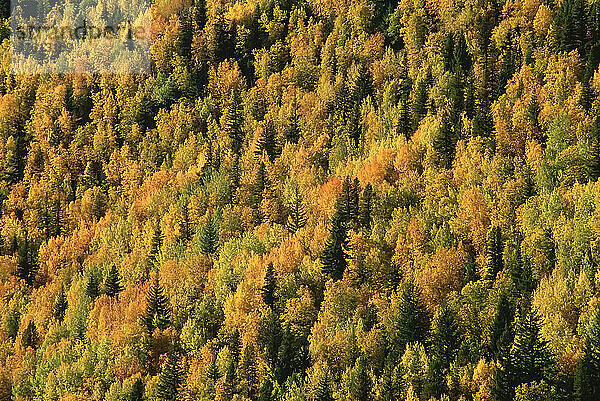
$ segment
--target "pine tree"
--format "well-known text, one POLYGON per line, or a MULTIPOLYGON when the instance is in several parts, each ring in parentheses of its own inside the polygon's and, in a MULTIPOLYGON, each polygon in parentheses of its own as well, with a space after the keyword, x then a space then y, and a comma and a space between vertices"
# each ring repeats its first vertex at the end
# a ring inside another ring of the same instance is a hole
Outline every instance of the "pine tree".
POLYGON ((249 399, 255 399, 258 389, 258 383, 256 353, 252 343, 248 343, 244 348, 238 368, 237 374, 240 390, 240 394, 249 399))
POLYGON ((499 226, 492 226, 489 230, 487 236, 486 261, 486 279, 494 281, 495 275, 503 269, 503 243, 501 235, 501 231, 499 226))
POLYGON ((6 144, 5 164, 2 179, 9 184, 14 184, 20 181, 23 177, 23 173, 25 166, 25 155, 26 157, 25 145, 23 135, 17 133, 17 135, 9 137, 6 144))
POLYGON ((215 220, 215 216, 211 215, 202 229, 200 235, 200 245, 202 253, 206 255, 212 255, 218 252, 218 228, 215 220))
POLYGON ((144 384, 140 378, 138 378, 134 383, 129 394, 128 401, 143 401, 144 393, 144 384))
POLYGON ((297 110, 298 106, 296 97, 294 98, 291 106, 291 110, 290 114, 288 118, 288 123, 285 129, 285 137, 286 141, 294 144, 299 142, 300 136, 300 125, 297 110))
POLYGON ((490 355, 494 358, 498 358, 503 352, 507 353, 514 338, 513 326, 513 310, 506 295, 502 294, 498 303, 491 329, 490 348, 490 355))
POLYGON ((61 289, 55 301, 54 308, 53 307, 54 317, 60 322, 62 322, 65 316, 65 313, 68 307, 68 303, 64 288, 64 286, 61 286, 61 289))
POLYGON ((265 167, 264 163, 261 161, 258 168, 252 189, 251 200, 251 204, 255 209, 259 208, 261 202, 263 198, 263 192, 268 185, 265 167))
POLYGON ((100 284, 98 278, 95 273, 90 273, 87 280, 86 287, 86 294, 92 301, 96 299, 98 296, 100 292, 99 288, 100 284))
POLYGON ((574 387, 575 393, 575 399, 578 401, 594 401, 600 399, 600 309, 598 309, 595 316, 592 320, 585 339, 584 355, 577 365, 574 387))
POLYGON ((332 401, 334 400, 330 386, 329 380, 329 376, 328 371, 325 371, 323 375, 320 378, 315 389, 314 400, 317 401, 332 401))
POLYGON ((150 334, 157 328, 164 331, 170 324, 170 314, 169 301, 167 297, 163 292, 163 290, 159 283, 158 276, 155 276, 153 283, 147 294, 147 304, 145 313, 141 320, 150 334))
POLYGON ((243 123, 243 118, 241 108, 241 100, 239 91, 233 89, 231 95, 229 102, 229 104, 224 113, 223 119, 223 131, 230 139, 233 153, 238 154, 241 150, 242 145, 244 141, 244 133, 242 129, 243 123))
POLYGON ((276 299, 275 293, 276 289, 276 280, 274 267, 271 261, 267 266, 264 281, 266 282, 261 289, 263 301, 272 309, 273 309, 276 299))
POLYGON ((167 401, 177 401, 180 397, 180 389, 184 380, 184 372, 181 367, 178 357, 172 349, 168 354, 168 357, 159 376, 157 388, 157 395, 159 399, 167 401))
POLYGON ((163 237, 162 231, 159 222, 156 222, 155 228, 152 239, 151 244, 150 250, 148 258, 148 270, 156 266, 160 249, 162 245, 163 237))
POLYGON ((354 224, 357 222, 358 214, 358 195, 360 191, 359 181, 355 179, 353 184, 347 176, 343 184, 341 192, 337 200, 336 207, 336 215, 344 225, 354 224))
POLYGON ((351 382, 350 395, 352 400, 363 401, 367 401, 371 400, 371 391, 372 385, 368 370, 368 359, 363 355, 357 358, 353 371, 352 384, 351 382))
POLYGON ((349 242, 347 238, 347 234, 345 225, 342 219, 338 213, 336 213, 333 220, 331 229, 322 254, 321 259, 324 273, 330 275, 334 281, 342 279, 345 270, 348 265, 348 254, 349 242))
POLYGON ((585 41, 586 31, 586 19, 585 2, 582 0, 564 0, 561 4, 555 19, 556 23, 556 34, 560 51, 569 52, 573 50, 579 50, 580 54, 583 55, 583 46, 585 41))
POLYGON ((456 139, 449 116, 443 116, 440 128, 433 136, 432 141, 432 147, 439 156, 439 166, 446 168, 450 168, 453 160, 457 137, 456 139))
POLYGON ((113 264, 110 269, 105 282, 105 294, 112 298, 117 297, 119 293, 123 290, 121 283, 121 277, 117 269, 115 264, 113 264))
POLYGON ((270 120, 266 120, 264 124, 260 135, 257 141, 257 148, 255 151, 256 156, 259 157, 261 156, 263 152, 266 152, 268 157, 271 162, 279 155, 279 150, 276 136, 276 132, 275 128, 270 120))
POLYGON ((298 187, 295 186, 291 201, 289 203, 289 212, 286 226, 289 232, 293 234, 294 233, 306 225, 307 219, 306 213, 304 207, 302 203, 302 197, 298 187))
POLYGON ((411 281, 407 281, 402 288, 399 301, 398 312, 394 320, 394 332, 391 336, 393 339, 390 344, 392 360, 397 361, 404 354, 407 343, 420 342, 424 344, 430 327, 429 317, 420 297, 420 289, 411 281))
POLYGON ((373 196, 373 190, 370 183, 365 186, 365 187, 361 195, 359 205, 359 222, 360 226, 367 230, 371 230, 371 219, 373 196))
POLYGON ((553 357, 549 350, 547 342, 541 338, 539 319, 535 311, 528 306, 523 306, 517 321, 515 336, 510 351, 507 356, 501 356, 498 361, 499 365, 494 380, 494 393, 499 401, 513 400, 515 388, 521 384, 526 383, 539 382, 543 380, 547 382, 552 379, 553 367, 553 357))
POLYGON ((36 326, 32 319, 30 320, 27 326, 23 332, 21 339, 22 346, 25 348, 32 347, 30 348, 36 349, 38 340, 38 335, 36 326))
POLYGON ((16 272, 16 276, 24 281, 29 286, 33 285, 38 269, 37 253, 36 249, 26 236, 20 243, 18 251, 18 263, 16 272))
POLYGON ((431 341, 432 353, 436 364, 439 369, 448 369, 454 358, 460 342, 458 326, 456 319, 456 315, 454 311, 445 305, 443 305, 433 321, 433 329, 431 341))

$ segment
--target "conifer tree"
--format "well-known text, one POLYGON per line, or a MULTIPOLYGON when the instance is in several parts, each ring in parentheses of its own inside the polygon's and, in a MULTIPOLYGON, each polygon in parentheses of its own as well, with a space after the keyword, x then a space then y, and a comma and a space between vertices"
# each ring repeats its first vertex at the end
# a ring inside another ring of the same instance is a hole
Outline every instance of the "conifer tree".
POLYGON ((289 232, 293 234, 294 233, 306 225, 307 219, 306 212, 302 203, 302 197, 298 187, 295 187, 293 193, 292 198, 289 203, 289 212, 286 226, 289 232))
POLYGON ((373 198, 373 190, 370 183, 365 186, 365 187, 361 195, 359 205, 359 222, 360 226, 367 230, 371 230, 371 218, 373 198))
POLYGON ((592 401, 600 399, 600 309, 598 309, 594 317, 591 321, 585 340, 584 354, 581 360, 579 361, 575 375, 575 399, 578 401, 592 401))
POLYGON ((319 381, 316 386, 315 390, 314 399, 316 401, 332 401, 334 400, 330 386, 330 381, 328 371, 325 371, 323 375, 320 377, 319 381))
POLYGON ((148 258, 149 269, 156 265, 161 246, 162 246, 163 236, 162 231, 160 226, 160 222, 157 222, 155 228, 152 239, 151 244, 150 250, 148 258))
POLYGON ((68 303, 64 288, 62 285, 60 291, 55 301, 54 308, 53 307, 54 317, 60 322, 62 322, 65 316, 66 309, 68 308, 68 303))
POLYGON ((294 143, 298 143, 300 136, 300 125, 297 110, 298 106, 296 97, 294 97, 291 107, 291 111, 288 119, 288 123, 285 129, 285 138, 287 142, 294 143))
POLYGON ((22 346, 26 348, 30 347, 34 349, 37 347, 38 337, 37 329, 35 323, 31 319, 23 332, 21 340, 22 346))
POLYGON ((547 342, 541 338, 539 319, 535 311, 525 304, 517 319, 515 336, 508 355, 499 357, 499 365, 494 380, 494 393, 499 400, 512 400, 515 388, 521 384, 544 381, 548 382, 552 379, 553 371, 553 357, 549 350, 547 342))
POLYGON ((24 161, 26 156, 25 145, 23 135, 17 134, 9 137, 6 144, 6 149, 5 164, 2 179, 9 184, 14 184, 20 181, 23 177, 23 173, 25 165, 24 161))
POLYGON ((324 273, 329 275, 335 281, 342 279, 345 270, 348 264, 348 250, 349 244, 345 225, 340 215, 336 213, 333 220, 328 239, 327 240, 321 258, 324 273))
POLYGON ((241 150, 242 145, 244 141, 244 133, 242 129, 243 123, 243 119, 241 107, 241 98, 238 90, 232 90, 231 96, 229 100, 229 103, 224 113, 223 120, 223 131, 230 139, 233 153, 238 154, 241 150))
POLYGON ((92 301, 96 299, 98 296, 100 292, 100 284, 98 278, 95 273, 90 273, 88 276, 86 286, 86 294, 92 301))
POLYGON ((270 120, 266 120, 264 124, 261 132, 259 137, 257 141, 257 148, 255 151, 256 156, 259 157, 261 156, 263 152, 266 152, 268 157, 271 162, 278 156, 279 152, 277 141, 275 128, 270 120))
POLYGON ((231 169, 229 172, 230 196, 230 203, 237 203, 237 192, 240 186, 240 184, 242 173, 240 165, 240 160, 239 155, 235 155, 232 164, 231 169))
POLYGON ((18 263, 16 272, 16 276, 25 281, 26 285, 33 285, 39 266, 38 267, 37 255, 37 251, 34 246, 26 236, 20 243, 18 251, 18 263))
POLYGON ((238 368, 237 374, 240 390, 240 394, 249 399, 255 399, 258 389, 258 382, 256 360, 256 353, 252 343, 248 343, 244 348, 238 368))
POLYGON ((261 161, 258 168, 252 189, 252 195, 251 204, 254 208, 258 208, 263 198, 263 192, 268 185, 267 180, 266 172, 264 163, 261 161))
POLYGON ((274 267, 271 261, 267 266, 264 281, 266 282, 261 289, 263 301, 272 309, 273 309, 276 299, 275 293, 276 289, 276 280, 274 267))
POLYGON ((443 305, 433 321, 433 329, 431 341, 432 353, 436 364, 439 369, 447 369, 454 358, 459 345, 459 335, 455 312, 447 306, 443 305))
POLYGON ((112 298, 117 297, 119 293, 123 290, 121 283, 121 277, 117 269, 115 264, 112 264, 105 281, 105 294, 112 298))
POLYGON ((129 394, 128 401, 143 401, 144 393, 144 385, 141 379, 139 377, 134 383, 129 394))
POLYGON ((487 237, 486 260, 486 279, 491 280, 495 278, 497 273, 503 269, 503 243, 501 235, 501 231, 499 226, 492 226, 488 231, 487 237))
POLYGON ((555 19, 556 23, 556 34, 560 51, 569 52, 573 50, 579 50, 580 54, 583 55, 583 46, 585 42, 586 30, 586 17, 585 4, 583 0, 564 0, 561 4, 555 19))
POLYGON ((429 317, 420 297, 420 290, 415 285, 413 281, 409 280, 404 285, 401 291, 398 308, 398 314, 395 316, 391 344, 392 359, 397 361, 404 353, 408 343, 419 342, 424 344, 430 327, 429 317))
POLYGON ((180 390, 185 378, 184 376, 184 372, 181 368, 179 358, 173 350, 169 350, 168 357, 159 375, 157 387, 157 395, 159 399, 166 401, 175 401, 180 399, 180 390))
POLYGON ((508 352, 514 337, 514 332, 512 327, 513 321, 513 310, 506 295, 502 294, 498 303, 492 324, 491 330, 490 347, 490 355, 495 358, 497 358, 503 353, 508 352))
POLYGON ((341 192, 337 200, 336 207, 336 215, 344 225, 347 225, 356 223, 358 216, 358 195, 360 190, 358 180, 351 182, 347 176, 343 184, 341 192))
POLYGON ((218 252, 218 228, 215 220, 215 216, 211 215, 202 229, 200 235, 200 245, 202 252, 206 255, 212 255, 218 252))
POLYGON ((163 289, 160 285, 157 274, 154 279, 152 286, 149 290, 147 296, 147 304, 145 313, 142 319, 144 325, 150 334, 157 328, 163 330, 169 326, 170 322, 170 314, 169 301, 167 297, 163 292, 163 289))

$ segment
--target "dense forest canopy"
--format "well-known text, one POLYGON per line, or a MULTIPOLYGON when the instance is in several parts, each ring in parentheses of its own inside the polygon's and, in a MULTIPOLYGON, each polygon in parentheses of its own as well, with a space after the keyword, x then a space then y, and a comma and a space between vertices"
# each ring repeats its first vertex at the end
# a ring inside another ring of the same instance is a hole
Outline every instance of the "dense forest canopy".
POLYGON ((239 0, 155 0, 152 9, 151 75, 117 74, 16 75, 10 69, 9 19, 2 19, 0 61, 0 400, 80 401, 303 400, 600 401, 600 0, 239 0))

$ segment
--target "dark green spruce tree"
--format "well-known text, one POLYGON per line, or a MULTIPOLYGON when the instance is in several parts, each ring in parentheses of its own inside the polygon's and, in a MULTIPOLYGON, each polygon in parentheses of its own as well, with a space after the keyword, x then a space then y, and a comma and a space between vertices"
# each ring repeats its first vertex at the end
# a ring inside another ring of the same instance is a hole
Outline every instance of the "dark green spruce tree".
POLYGON ((321 257, 322 268, 324 273, 328 275, 335 281, 342 279, 345 270, 348 265, 348 260, 349 256, 347 252, 349 247, 349 241, 347 237, 347 233, 346 226, 339 214, 337 212, 334 217, 327 241, 321 257))
POLYGON ((306 212, 303 205, 301 196, 299 188, 295 186, 293 194, 288 206, 289 211, 288 215, 287 224, 286 224, 288 231, 292 234, 294 233, 306 225, 307 219, 306 212))
POLYGON ((28 324, 23 332, 21 339, 22 347, 26 348, 30 347, 34 349, 37 347, 38 339, 39 339, 37 329, 35 324, 33 320, 30 320, 28 324))
POLYGON ((147 294, 147 304, 145 313, 142 319, 142 321, 147 330, 151 334, 157 328, 164 331, 170 324, 170 312, 169 301, 162 288, 159 283, 158 276, 156 276, 147 294))
POLYGON ((91 272, 88 276, 86 286, 86 294, 92 301, 94 300, 99 296, 100 292, 100 284, 97 275, 91 272))
POLYGON ((425 344, 430 327, 430 323, 429 316, 421 299, 420 290, 411 279, 403 285, 401 290, 397 314, 394 320, 394 325, 390 334, 390 356, 393 361, 398 361, 404 353, 408 343, 419 342, 425 344))
POLYGON ((522 384, 527 383, 544 381, 549 384, 553 380, 554 372, 553 356, 550 351, 547 343, 541 336, 539 318, 536 312, 528 305, 523 305, 518 315, 514 339, 508 354, 501 354, 498 360, 498 367, 494 378, 493 393, 499 401, 508 401, 513 400, 516 387, 522 384))
POLYGON ((264 279, 265 283, 261 289, 262 298, 266 305, 273 309, 276 301, 276 297, 275 293, 276 289, 276 280, 274 267, 272 262, 267 265, 264 279))
POLYGON ((496 276, 503 268, 503 241, 500 227, 495 225, 490 227, 487 234, 486 259, 486 267, 485 278, 489 280, 494 280, 496 276))
POLYGON ((144 384, 143 382, 139 377, 133 384, 128 397, 126 401, 143 401, 144 393, 144 384))
POLYGON ((206 255, 212 255, 217 253, 218 249, 218 228, 215 220, 215 216, 211 215, 204 226, 201 230, 200 235, 200 245, 202 253, 206 255))
POLYGON ((18 256, 18 263, 16 271, 16 276, 24 281, 29 286, 33 285, 39 267, 37 257, 37 250, 33 243, 26 237, 19 243, 18 256))
POLYGON ((53 313, 55 318, 60 322, 62 322, 65 316, 66 311, 68 307, 68 303, 65 291, 62 285, 60 291, 55 301, 53 309, 53 313))
POLYGON ((173 350, 169 350, 168 357, 159 375, 157 390, 157 395, 160 400, 169 401, 175 401, 180 399, 180 390, 185 378, 185 374, 180 364, 179 358, 173 350))
POLYGON ((595 401, 600 399, 600 310, 599 308, 590 324, 585 340, 584 354, 582 358, 579 362, 576 370, 574 388, 576 401, 595 401))
POLYGON ((117 269, 115 264, 113 264, 110 269, 106 278, 105 283, 105 294, 112 298, 118 297, 118 295, 123 289, 121 282, 121 277, 117 269))

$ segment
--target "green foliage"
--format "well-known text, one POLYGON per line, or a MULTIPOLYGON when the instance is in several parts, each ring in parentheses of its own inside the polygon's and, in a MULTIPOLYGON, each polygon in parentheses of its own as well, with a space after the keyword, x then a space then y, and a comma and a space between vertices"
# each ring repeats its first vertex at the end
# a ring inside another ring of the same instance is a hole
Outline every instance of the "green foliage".
POLYGON ((157 328, 164 331, 170 324, 170 310, 169 301, 158 281, 158 276, 155 276, 152 285, 147 294, 147 304, 144 316, 142 317, 142 321, 147 330, 151 334, 157 328))
POLYGON ((105 280, 104 287, 104 293, 112 298, 117 297, 118 295, 123 289, 121 282, 121 275, 117 269, 116 265, 113 264, 109 270, 105 280))
POLYGON ((165 362, 159 375, 157 387, 157 395, 159 399, 167 401, 175 401, 180 399, 181 387, 185 379, 185 373, 181 367, 179 358, 175 352, 172 350, 168 352, 168 357, 165 362))
POLYGON ((54 317, 60 322, 62 322, 65 316, 65 313, 68 307, 68 303, 65 292, 64 287, 65 286, 61 286, 61 289, 55 301, 54 306, 54 317))

